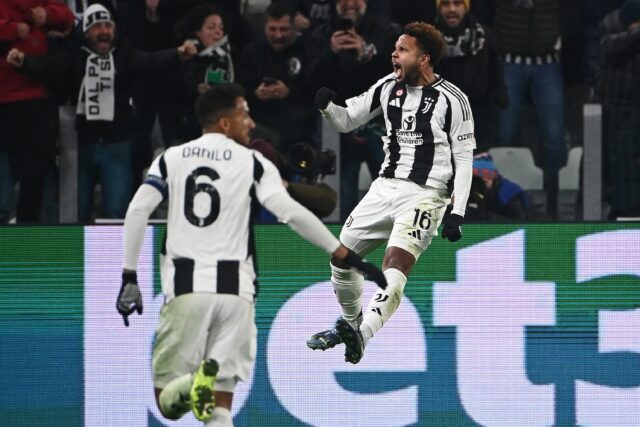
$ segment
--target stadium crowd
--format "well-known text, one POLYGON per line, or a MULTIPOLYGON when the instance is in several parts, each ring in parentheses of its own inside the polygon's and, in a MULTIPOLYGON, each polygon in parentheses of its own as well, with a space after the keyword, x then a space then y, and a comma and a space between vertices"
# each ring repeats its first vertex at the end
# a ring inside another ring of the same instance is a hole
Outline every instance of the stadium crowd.
MULTIPOLYGON (((196 97, 218 83, 235 82, 243 85, 256 126, 252 134, 256 148, 277 165, 284 179, 292 183, 310 181, 306 187, 291 186, 291 191, 307 192, 307 207, 334 205, 336 194, 293 168, 290 153, 302 141, 319 150, 321 146, 321 115, 314 106, 314 94, 322 86, 335 90, 338 104, 363 92, 382 76, 391 72, 390 54, 404 25, 415 20, 430 22, 443 34, 448 50, 435 71, 467 93, 474 119, 478 154, 499 146, 529 146, 544 173, 545 213, 536 219, 558 219, 558 173, 567 162, 569 148, 583 144, 577 112, 586 101, 603 104, 603 183, 609 218, 640 215, 640 62, 640 0, 235 0, 2 0, 0 8, 0 223, 57 223, 65 190, 77 195, 75 221, 89 224, 97 218, 124 218, 128 203, 158 151, 196 138, 201 132, 193 109, 196 97), (98 183, 101 200, 93 200, 98 183)), ((380 136, 385 124, 378 119, 341 136, 337 162, 340 168, 340 221, 344 221, 359 200, 359 176, 362 163, 376 177, 384 157, 380 136)), ((478 214, 480 220, 527 219, 527 200, 520 209, 478 214)), ((480 189, 492 190, 486 171, 489 158, 483 154, 474 173, 480 189)))

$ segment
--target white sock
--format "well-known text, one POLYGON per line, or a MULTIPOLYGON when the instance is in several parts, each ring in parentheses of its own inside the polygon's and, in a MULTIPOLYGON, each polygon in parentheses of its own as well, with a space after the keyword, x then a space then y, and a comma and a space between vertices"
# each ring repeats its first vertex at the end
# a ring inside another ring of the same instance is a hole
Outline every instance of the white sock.
POLYGON ((351 323, 354 323, 362 311, 361 297, 364 285, 364 277, 360 274, 352 270, 338 268, 331 264, 331 273, 332 271, 331 281, 338 301, 342 308, 343 318, 351 323))
POLYGON ((226 408, 220 407, 215 407, 213 411, 212 417, 206 422, 205 427, 233 427, 233 423, 230 411, 226 408))
POLYGON ((378 289, 371 299, 369 303, 360 329, 363 335, 365 345, 371 337, 378 331, 397 309, 401 301, 403 294, 403 290, 408 278, 400 271, 393 268, 388 268, 383 272, 387 281, 387 288, 384 290, 378 289))
POLYGON ((175 379, 165 386, 159 396, 158 400, 161 412, 167 418, 175 420, 191 410, 189 403, 191 384, 192 386, 192 374, 186 374, 175 379))

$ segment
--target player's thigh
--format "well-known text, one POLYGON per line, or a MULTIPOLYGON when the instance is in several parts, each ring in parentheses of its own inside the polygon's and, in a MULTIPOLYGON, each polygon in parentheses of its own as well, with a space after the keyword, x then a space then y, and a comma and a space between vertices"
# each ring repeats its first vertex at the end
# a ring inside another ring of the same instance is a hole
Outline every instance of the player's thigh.
POLYGON ((405 200, 394 209, 394 223, 388 245, 401 248, 411 253, 416 259, 427 249, 433 238, 438 235, 438 228, 443 218, 448 202, 448 195, 446 190, 427 188, 413 194, 408 194, 405 200))
POLYGON ((393 225, 391 213, 392 209, 391 201, 393 194, 393 190, 388 187, 386 180, 380 179, 376 179, 372 184, 370 189, 354 209, 343 226, 340 236, 340 240, 346 246, 359 254, 364 255, 374 249, 389 238, 393 225))
POLYGON ((211 301, 212 294, 198 293, 192 293, 176 297, 162 307, 154 344, 152 365, 153 369, 154 385, 158 388, 163 388, 172 380, 188 373, 194 372, 202 360, 207 342, 211 301))
POLYGON ((257 329, 255 323, 254 305, 245 299, 234 295, 217 294, 210 323, 206 347, 206 357, 215 359, 219 364, 220 368, 216 381, 216 390, 222 391, 233 392, 237 381, 247 381, 256 358, 256 351, 257 329))

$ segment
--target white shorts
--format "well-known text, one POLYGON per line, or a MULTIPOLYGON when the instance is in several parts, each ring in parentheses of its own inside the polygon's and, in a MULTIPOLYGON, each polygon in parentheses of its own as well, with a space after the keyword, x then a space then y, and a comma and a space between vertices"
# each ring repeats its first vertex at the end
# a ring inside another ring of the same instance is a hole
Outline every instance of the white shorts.
POLYGON ((372 184, 369 190, 352 212, 342 228, 340 239, 345 246, 359 254, 365 256, 386 241, 387 245, 401 248, 411 253, 417 259, 438 233, 438 229, 447 206, 450 202, 448 190, 420 185, 407 180, 383 178, 377 178, 372 184))
POLYGON ((163 388, 171 381, 185 374, 194 372, 205 358, 214 358, 219 364, 220 368, 216 381, 216 390, 233 392, 237 381, 247 381, 255 360, 257 331, 255 323, 254 304, 241 297, 233 295, 196 292, 182 295, 173 299, 162 307, 153 352, 153 370, 154 384, 156 388, 163 388))

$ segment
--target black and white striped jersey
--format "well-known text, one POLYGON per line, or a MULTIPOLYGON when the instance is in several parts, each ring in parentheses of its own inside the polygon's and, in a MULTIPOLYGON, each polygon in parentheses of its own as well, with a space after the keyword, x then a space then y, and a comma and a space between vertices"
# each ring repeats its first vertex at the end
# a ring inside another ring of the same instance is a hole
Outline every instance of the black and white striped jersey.
POLYGON ((364 124, 379 114, 383 114, 385 120, 387 133, 383 138, 385 158, 378 176, 389 178, 407 179, 421 185, 426 185, 436 188, 447 188, 454 175, 452 154, 475 149, 474 124, 468 98, 459 88, 439 76, 432 85, 420 87, 413 87, 397 81, 392 73, 376 82, 367 92, 346 101, 346 109, 332 103, 323 111, 323 115, 341 132, 348 132, 364 124))
POLYGON ((261 202, 277 193, 286 193, 280 175, 275 166, 258 152, 241 145, 219 133, 208 133, 196 140, 168 149, 152 163, 145 183, 155 187, 169 200, 167 218, 167 235, 161 263, 161 271, 163 291, 168 298, 191 292, 212 292, 238 295, 252 301, 256 292, 253 235, 251 224, 251 210, 254 197, 261 202))

